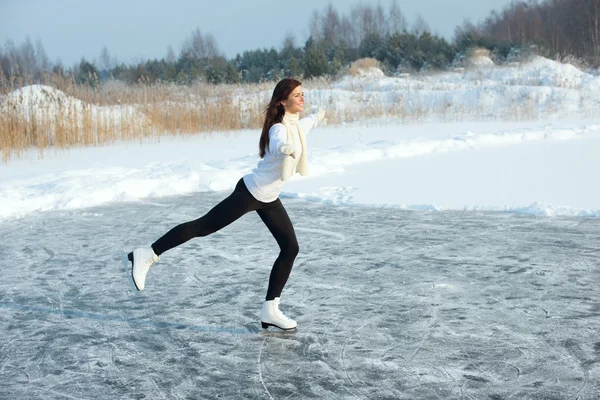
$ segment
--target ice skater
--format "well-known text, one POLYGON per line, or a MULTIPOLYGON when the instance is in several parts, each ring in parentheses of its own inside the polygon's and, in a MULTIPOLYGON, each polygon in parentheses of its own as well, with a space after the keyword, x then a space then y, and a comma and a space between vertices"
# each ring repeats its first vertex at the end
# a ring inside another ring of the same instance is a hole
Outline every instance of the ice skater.
POLYGON ((283 330, 294 330, 297 326, 296 321, 286 316, 279 310, 280 296, 289 276, 299 248, 293 225, 279 197, 280 192, 288 179, 297 172, 306 176, 308 171, 306 134, 323 120, 326 111, 321 110, 304 118, 299 118, 300 113, 304 111, 304 95, 300 81, 287 78, 278 82, 274 89, 271 100, 265 110, 263 127, 259 142, 259 154, 261 158, 256 167, 252 172, 242 177, 231 194, 199 219, 183 223, 173 228, 149 247, 137 248, 127 256, 132 265, 132 279, 138 291, 144 290, 148 270, 166 251, 182 244, 193 238, 207 236, 225 227, 250 211, 256 211, 279 245, 280 253, 274 263, 270 274, 266 296, 260 312, 260 318, 263 328, 274 326, 283 330))

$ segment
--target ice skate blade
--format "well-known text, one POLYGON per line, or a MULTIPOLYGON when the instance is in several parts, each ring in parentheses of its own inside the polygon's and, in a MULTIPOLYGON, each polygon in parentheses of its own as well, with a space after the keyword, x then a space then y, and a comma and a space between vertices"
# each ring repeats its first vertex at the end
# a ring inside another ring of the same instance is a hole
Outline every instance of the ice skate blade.
POLYGON ((301 336, 296 329, 290 330, 283 330, 275 329, 273 330, 263 329, 258 332, 258 336, 265 338, 274 338, 286 340, 298 341, 301 336))
POLYGON ((140 292, 140 291, 135 284, 135 282, 133 278, 133 254, 131 251, 127 256, 123 256, 123 263, 125 268, 127 272, 127 276, 130 287, 133 292, 136 293, 140 292))
POLYGON ((292 328, 285 329, 278 326, 277 325, 264 322, 261 321, 262 327, 263 329, 267 329, 271 326, 279 329, 284 332, 293 332, 297 331, 297 326, 292 328))

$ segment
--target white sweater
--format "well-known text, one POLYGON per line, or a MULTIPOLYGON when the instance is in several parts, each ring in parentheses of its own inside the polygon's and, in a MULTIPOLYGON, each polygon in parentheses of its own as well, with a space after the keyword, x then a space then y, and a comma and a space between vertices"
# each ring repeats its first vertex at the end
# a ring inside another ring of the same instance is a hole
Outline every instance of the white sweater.
MULTIPOLYGON (((265 154, 264 158, 259 161, 256 168, 249 174, 243 176, 244 183, 252 195, 258 200, 266 203, 274 201, 278 198, 281 190, 286 182, 281 179, 282 166, 284 155, 284 146, 289 145, 287 140, 288 134, 286 127, 281 123, 275 123, 269 130, 269 146, 265 154)), ((307 135, 311 129, 318 125, 318 118, 314 113, 298 120, 305 135, 307 135)), ((300 140, 297 128, 292 126, 293 143, 300 143, 300 140)), ((302 147, 297 144, 295 154, 298 160, 301 155, 302 147)))

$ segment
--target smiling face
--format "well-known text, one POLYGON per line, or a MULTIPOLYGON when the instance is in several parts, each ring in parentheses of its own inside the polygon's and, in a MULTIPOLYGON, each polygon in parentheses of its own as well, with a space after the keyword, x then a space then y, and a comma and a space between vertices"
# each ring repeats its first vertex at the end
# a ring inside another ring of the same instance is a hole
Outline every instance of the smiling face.
POLYGON ((303 91, 302 86, 297 86, 290 94, 287 99, 281 102, 285 109, 287 113, 296 114, 300 112, 304 111, 304 95, 303 91))

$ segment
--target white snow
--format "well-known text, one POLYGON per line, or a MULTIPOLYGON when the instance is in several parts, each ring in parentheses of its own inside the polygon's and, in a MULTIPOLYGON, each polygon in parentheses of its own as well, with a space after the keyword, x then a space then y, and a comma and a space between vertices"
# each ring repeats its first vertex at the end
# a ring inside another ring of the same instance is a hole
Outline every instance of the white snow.
MULTIPOLYGON (((600 109, 600 78, 551 60, 536 58, 532 62, 512 67, 495 66, 426 76, 388 77, 372 74, 345 78, 333 84, 330 90, 305 90, 312 105, 324 105, 335 102, 338 109, 356 110, 359 102, 392 106, 401 100, 405 108, 438 109, 445 106, 451 116, 464 111, 464 122, 440 122, 440 118, 417 124, 406 124, 391 118, 373 119, 345 125, 317 127, 309 136, 310 176, 293 178, 285 187, 282 196, 349 206, 368 205, 423 210, 483 210, 553 216, 600 216, 600 191, 598 183, 600 136, 600 115, 592 111, 600 109), (514 108, 517 97, 533 108, 532 117, 549 114, 553 117, 528 121, 497 120, 514 108), (496 120, 476 121, 477 116, 487 119, 496 114, 496 120)), ((152 198, 208 191, 227 191, 232 189, 240 177, 253 169, 257 162, 259 130, 242 131, 183 137, 161 137, 160 142, 122 143, 109 146, 46 152, 41 160, 33 150, 22 158, 0 166, 0 219, 20 217, 38 211, 81 208, 122 201, 142 201, 152 198)), ((58 98, 64 94, 51 88, 38 86, 24 89, 21 94, 43 102, 43 97, 58 98)))
POLYGON ((45 121, 55 121, 61 119, 65 122, 73 115, 78 115, 78 125, 83 124, 83 114, 87 114, 95 121, 104 119, 113 122, 117 128, 125 121, 129 122, 134 121, 139 126, 151 124, 149 120, 133 106, 100 106, 88 104, 55 88, 45 85, 30 85, 14 91, 5 96, 0 96, 0 113, 6 113, 8 109, 16 107, 20 116, 28 120, 32 119, 38 123, 45 121))

